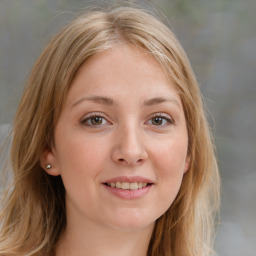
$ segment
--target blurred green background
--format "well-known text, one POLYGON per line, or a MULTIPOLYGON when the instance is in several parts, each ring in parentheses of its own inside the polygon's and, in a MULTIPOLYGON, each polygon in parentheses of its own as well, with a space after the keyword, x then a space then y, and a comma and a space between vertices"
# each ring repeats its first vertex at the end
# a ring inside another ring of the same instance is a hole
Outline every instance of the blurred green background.
MULTIPOLYGON (((222 180, 222 198, 221 223, 217 237, 216 250, 220 256, 256 256, 256 250, 256 89, 256 0, 156 0, 154 1, 130 1, 150 10, 155 6, 159 11, 161 16, 166 16, 171 26, 185 49, 197 76, 208 112, 208 118, 214 135, 217 148, 218 159, 222 180)), ((117 4, 122 1, 42 0, 0 0, 0 142, 3 141, 11 124, 16 109, 27 77, 36 59, 50 38, 79 12, 88 5, 107 4, 117 4)))

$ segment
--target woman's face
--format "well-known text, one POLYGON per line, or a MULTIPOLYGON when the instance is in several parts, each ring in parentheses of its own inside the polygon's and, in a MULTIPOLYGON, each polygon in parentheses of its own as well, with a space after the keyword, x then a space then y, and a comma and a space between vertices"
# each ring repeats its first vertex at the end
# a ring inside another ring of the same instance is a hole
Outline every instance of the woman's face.
POLYGON ((52 175, 61 175, 66 191, 67 218, 105 226, 109 228, 131 230, 153 226, 156 219, 160 217, 170 206, 178 193, 184 175, 190 163, 187 157, 188 138, 184 114, 180 98, 173 86, 166 78, 159 64, 148 54, 142 50, 131 46, 121 45, 105 51, 94 56, 83 65, 74 80, 55 130, 55 147, 46 154, 45 163, 52 163, 52 168, 46 171, 52 175))

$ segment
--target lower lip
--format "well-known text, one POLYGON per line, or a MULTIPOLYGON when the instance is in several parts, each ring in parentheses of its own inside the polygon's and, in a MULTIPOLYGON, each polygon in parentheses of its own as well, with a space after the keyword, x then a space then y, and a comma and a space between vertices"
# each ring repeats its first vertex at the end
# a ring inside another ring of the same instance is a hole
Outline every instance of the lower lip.
POLYGON ((146 187, 140 189, 134 190, 127 190, 115 188, 108 186, 104 184, 103 184, 106 189, 113 194, 118 197, 124 199, 135 199, 143 197, 143 196, 149 192, 153 185, 150 185, 146 187))

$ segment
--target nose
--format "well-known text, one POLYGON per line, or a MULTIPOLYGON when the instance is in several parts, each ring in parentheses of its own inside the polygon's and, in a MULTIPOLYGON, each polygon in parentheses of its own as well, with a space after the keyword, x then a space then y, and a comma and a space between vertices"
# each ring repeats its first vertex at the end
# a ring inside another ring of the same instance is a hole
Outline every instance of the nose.
POLYGON ((114 145, 112 155, 112 159, 115 163, 126 166, 134 166, 141 165, 148 159, 148 155, 145 146, 145 140, 136 127, 129 127, 125 128, 120 126, 120 130, 115 135, 114 141, 116 142, 114 145))

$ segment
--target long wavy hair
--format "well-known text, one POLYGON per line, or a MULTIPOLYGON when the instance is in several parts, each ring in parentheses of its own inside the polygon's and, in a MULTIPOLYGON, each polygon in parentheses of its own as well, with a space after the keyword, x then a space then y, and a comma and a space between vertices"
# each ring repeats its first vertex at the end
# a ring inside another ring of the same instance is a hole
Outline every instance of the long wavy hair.
POLYGON ((156 221, 155 226, 148 249, 148 256, 208 256, 213 254, 214 218, 219 206, 219 192, 220 184, 214 149, 197 81, 184 51, 173 33, 160 21, 151 14, 137 8, 127 7, 120 7, 115 9, 86 12, 80 15, 71 22, 54 37, 40 56, 32 70, 15 117, 13 129, 13 140, 11 150, 11 160, 13 172, 13 184, 6 194, 1 206, 0 227, 0 255, 10 256, 15 255, 54 255, 55 246, 66 227, 65 202, 65 190, 60 176, 56 177, 48 175, 40 165, 40 158, 45 150, 49 149, 54 142, 54 130, 72 82, 82 64, 95 54, 115 46, 119 43, 131 44, 142 48, 154 57, 162 67, 167 76, 174 84, 183 104, 189 138, 188 153, 190 160, 189 170, 185 174, 179 192, 175 200, 168 210, 156 221))

